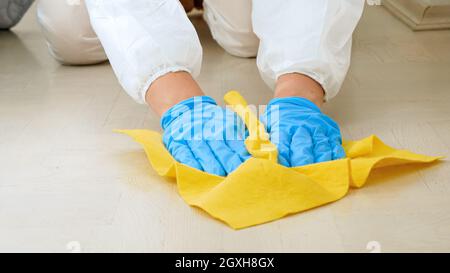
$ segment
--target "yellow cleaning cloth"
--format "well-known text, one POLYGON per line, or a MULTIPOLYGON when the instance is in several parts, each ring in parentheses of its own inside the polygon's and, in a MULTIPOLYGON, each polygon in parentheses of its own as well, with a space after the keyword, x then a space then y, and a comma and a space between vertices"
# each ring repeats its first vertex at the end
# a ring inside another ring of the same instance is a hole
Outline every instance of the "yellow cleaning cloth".
POLYGON ((231 92, 226 95, 225 99, 244 120, 249 130, 249 135, 255 138, 251 140, 246 139, 246 147, 254 157, 248 160, 232 173, 226 177, 215 176, 184 165, 177 162, 166 149, 158 132, 146 130, 118 130, 118 132, 126 134, 142 145, 152 166, 160 176, 176 178, 179 192, 183 199, 190 205, 198 207, 235 229, 243 228, 275 220, 290 214, 296 213, 317 207, 338 200, 346 195, 350 187, 363 187, 371 171, 376 168, 412 163, 427 163, 435 161, 441 158, 415 154, 405 150, 397 150, 386 145, 374 135, 359 141, 345 141, 343 145, 348 158, 339 160, 292 168, 288 168, 276 163, 274 147, 262 132, 258 133, 254 130, 260 130, 261 125, 246 108, 245 100, 236 92, 231 92), (239 111, 236 104, 243 106, 239 111))

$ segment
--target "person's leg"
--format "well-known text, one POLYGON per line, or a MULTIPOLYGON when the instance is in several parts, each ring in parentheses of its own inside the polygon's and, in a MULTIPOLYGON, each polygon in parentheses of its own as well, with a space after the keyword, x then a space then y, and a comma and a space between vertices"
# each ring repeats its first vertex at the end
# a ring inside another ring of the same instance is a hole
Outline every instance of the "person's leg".
MULTIPOLYGON (((150 86, 146 94, 145 100, 150 107, 157 115, 161 116, 175 104, 196 96, 204 96, 204 93, 189 72, 182 71, 177 72, 170 72, 156 79, 150 86)), ((186 12, 190 12, 195 6, 194 0, 179 0, 186 12)))
POLYGON ((235 56, 242 57, 255 57, 258 49, 259 40, 253 31, 251 19, 252 4, 250 0, 205 0, 203 4, 204 8, 204 18, 210 28, 213 38, 229 53, 235 56))
POLYGON ((301 97, 307 96, 313 100, 320 99, 321 88, 323 88, 325 101, 331 98, 337 94, 345 78, 350 62, 352 38, 352 34, 361 16, 364 5, 364 0, 317 0, 313 1, 305 0, 286 0, 282 1, 264 0, 254 0, 253 5, 253 25, 255 32, 261 40, 257 63, 263 78, 269 86, 276 87, 276 95, 284 96, 287 92, 291 96, 296 94, 301 97), (301 75, 288 75, 293 73, 301 75))
POLYGON ((11 28, 17 24, 26 12, 33 2, 33 0, 0 0, 0 30, 6 30, 11 28))
POLYGON ((146 103, 155 108, 156 112, 160 114, 187 96, 193 96, 202 94, 193 78, 200 73, 202 57, 202 49, 196 31, 186 15, 183 7, 178 0, 162 0, 158 1, 138 0, 116 1, 86 0, 92 26, 100 39, 115 73, 124 90, 135 100, 140 103, 146 103))
POLYGON ((47 42, 50 54, 57 60, 63 64, 76 65, 82 65, 99 63, 107 60, 106 55, 98 38, 92 29, 90 23, 84 0, 74 1, 48 0, 39 0, 37 10, 38 21, 40 25, 47 42))

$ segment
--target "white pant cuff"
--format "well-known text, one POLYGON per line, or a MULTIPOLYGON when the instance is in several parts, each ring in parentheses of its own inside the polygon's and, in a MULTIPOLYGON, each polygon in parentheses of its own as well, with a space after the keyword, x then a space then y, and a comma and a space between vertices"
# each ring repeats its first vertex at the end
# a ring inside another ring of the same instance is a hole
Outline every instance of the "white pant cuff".
POLYGON ((160 77, 163 76, 168 73, 173 72, 177 72, 184 71, 190 73, 191 73, 191 71, 185 67, 181 66, 172 66, 163 69, 149 77, 145 83, 139 89, 139 94, 140 94, 138 99, 137 102, 141 104, 146 104, 146 94, 149 88, 154 81, 160 77))

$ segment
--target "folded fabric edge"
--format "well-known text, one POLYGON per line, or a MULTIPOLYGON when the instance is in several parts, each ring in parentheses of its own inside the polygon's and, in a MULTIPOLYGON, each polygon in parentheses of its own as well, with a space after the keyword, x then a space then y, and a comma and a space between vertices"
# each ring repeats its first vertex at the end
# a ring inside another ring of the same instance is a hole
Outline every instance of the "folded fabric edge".
POLYGON ((358 141, 344 141, 343 145, 347 155, 351 158, 350 165, 350 186, 353 188, 360 188, 365 185, 370 174, 374 169, 383 167, 419 163, 429 163, 445 158, 441 156, 428 156, 411 152, 407 150, 402 150, 394 148, 386 144, 379 138, 375 135, 370 135, 370 136, 358 141), (397 160, 397 164, 389 164, 383 165, 382 163, 391 160, 397 160), (362 165, 366 167, 358 167, 362 165), (402 164, 398 162, 403 161, 402 164))
POLYGON ((338 201, 342 199, 345 195, 343 196, 338 198, 324 203, 308 209, 297 211, 293 211, 287 212, 279 216, 280 217, 273 218, 269 220, 263 220, 258 222, 254 222, 250 224, 240 224, 225 220, 219 217, 213 215, 209 212, 203 208, 200 207, 196 205, 191 205, 203 210, 204 211, 213 218, 220 221, 224 223, 236 231, 268 223, 277 221, 286 217, 301 213, 322 207, 338 201))
MULTIPOLYGON (((282 218, 288 215, 291 215, 299 213, 337 201, 343 198, 348 191, 350 178, 349 175, 349 169, 348 165, 349 159, 344 159, 337 162, 330 162, 310 165, 306 168, 310 170, 305 173, 297 169, 282 167, 284 166, 277 165, 278 168, 282 168, 289 172, 293 172, 306 178, 312 183, 316 184, 328 197, 322 203, 318 203, 306 209, 290 209, 279 211, 281 213, 262 218, 257 221, 249 221, 245 222, 237 221, 226 217, 222 217, 220 213, 213 208, 205 204, 205 198, 186 199, 185 194, 180 194, 189 205, 200 208, 214 218, 226 224, 232 228, 237 230, 254 226, 274 221, 282 218), (338 168, 342 171, 346 181, 339 181, 342 179, 336 179, 336 182, 328 187, 308 175, 309 174, 314 173, 314 169, 326 168, 335 164, 339 164, 338 168), (341 170, 344 166, 345 170, 341 170)), ((211 191, 219 190, 219 188, 225 186, 228 178, 224 178, 218 185, 211 187, 211 191)), ((266 161, 266 164, 276 164, 272 162, 262 159, 252 158, 256 162, 262 160, 266 161)))
POLYGON ((348 158, 352 159, 360 156, 364 156, 371 153, 373 150, 376 137, 377 138, 374 134, 364 138, 360 140, 354 141, 356 140, 348 140, 344 139, 342 144, 346 154, 347 158, 348 158))
POLYGON ((298 167, 290 168, 286 168, 303 174, 307 174, 308 177, 317 184, 318 184, 326 191, 331 194, 336 194, 340 197, 338 199, 342 198, 347 194, 350 187, 351 173, 351 167, 350 169, 351 159, 349 158, 342 159, 324 162, 312 164, 307 165, 298 167), (325 186, 319 181, 314 178, 317 173, 317 168, 326 168, 333 165, 338 164, 343 164, 344 162, 346 166, 345 170, 346 170, 345 176, 348 178, 345 182, 338 182, 330 187, 330 185, 325 186), (330 191, 330 188, 335 188, 333 189, 339 188, 339 193, 333 192, 330 191))
POLYGON ((413 152, 410 151, 406 149, 398 149, 390 146, 385 143, 379 138, 377 136, 373 135, 373 139, 374 143, 373 146, 375 150, 377 145, 381 145, 389 149, 395 153, 406 153, 410 156, 415 157, 422 157, 421 161, 419 162, 425 163, 429 163, 433 162, 437 160, 440 160, 445 158, 445 156, 430 156, 413 152))
POLYGON ((439 160, 444 157, 433 157, 423 156, 428 158, 422 159, 412 159, 399 156, 389 156, 387 157, 381 157, 374 159, 375 158, 370 159, 364 158, 358 158, 351 160, 350 167, 350 171, 351 175, 350 180, 350 186, 353 188, 362 188, 366 184, 369 177, 373 170, 384 167, 394 166, 415 164, 426 163, 431 163, 439 160), (359 161, 366 161, 370 160, 373 162, 368 163, 369 167, 365 169, 366 171, 357 177, 356 176, 355 169, 364 170, 364 169, 359 167, 357 168, 354 167, 360 163, 359 161), (390 160, 396 160, 403 161, 402 163, 390 165, 385 165, 381 167, 377 166, 384 161, 388 161, 390 160))
POLYGON ((188 203, 189 205, 206 213, 212 218, 216 220, 225 224, 235 230, 240 230, 260 225, 276 221, 288 216, 291 216, 300 213, 315 209, 338 201, 342 199, 345 195, 343 196, 338 198, 334 200, 329 201, 314 207, 312 207, 308 209, 297 211, 293 211, 287 212, 275 218, 268 220, 256 221, 250 224, 243 224, 235 223, 232 221, 228 221, 220 216, 216 215, 207 208, 205 208, 198 204, 192 203, 193 204, 188 203))

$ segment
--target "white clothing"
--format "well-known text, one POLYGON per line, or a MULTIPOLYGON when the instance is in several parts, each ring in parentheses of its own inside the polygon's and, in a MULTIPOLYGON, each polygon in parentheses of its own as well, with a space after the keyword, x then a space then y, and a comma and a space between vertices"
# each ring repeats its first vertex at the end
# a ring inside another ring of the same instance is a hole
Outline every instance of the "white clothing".
MULTIPOLYGON (((122 86, 130 96, 140 103, 145 103, 145 94, 152 82, 157 78, 169 72, 182 71, 190 72, 194 77, 200 73, 202 58, 202 48, 196 32, 178 0, 40 0, 38 10, 39 20, 44 29, 51 53, 55 58, 64 63, 81 64, 96 63, 106 59, 105 52, 122 86)), ((352 34, 361 16, 365 0, 204 0, 204 19, 208 24, 215 40, 230 54, 241 57, 253 57, 257 55, 257 63, 263 79, 269 86, 274 87, 278 77, 286 73, 302 73, 314 79, 321 84, 326 93, 326 99, 330 99, 338 93, 349 67, 351 54, 352 34)))

